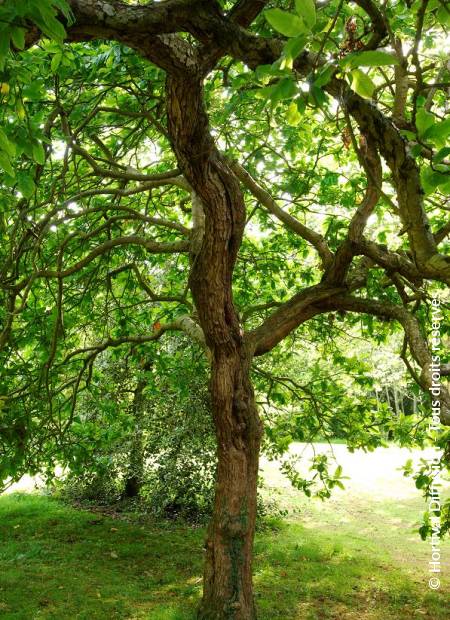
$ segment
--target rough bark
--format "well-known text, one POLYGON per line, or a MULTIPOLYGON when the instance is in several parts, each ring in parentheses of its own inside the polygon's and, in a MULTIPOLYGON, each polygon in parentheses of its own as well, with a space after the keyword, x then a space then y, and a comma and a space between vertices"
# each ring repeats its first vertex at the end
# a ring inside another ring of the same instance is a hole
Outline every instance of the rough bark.
POLYGON ((198 617, 202 620, 253 620, 256 616, 252 587, 252 552, 256 515, 257 483, 261 428, 249 376, 250 356, 244 349, 232 356, 218 353, 213 364, 211 383, 211 391, 218 446, 218 463, 214 512, 207 534, 203 598, 198 617))
POLYGON ((218 445, 218 468, 214 512, 207 539, 203 598, 199 616, 203 620, 252 620, 256 617, 252 591, 252 549, 255 525, 258 464, 261 429, 250 379, 250 367, 253 351, 249 343, 245 342, 232 297, 232 275, 245 224, 245 207, 238 181, 215 146, 210 134, 203 98, 203 76, 193 71, 182 74, 171 74, 167 81, 168 131, 179 166, 202 205, 205 219, 201 243, 196 245, 191 268, 190 285, 199 319, 211 357, 211 400, 218 445))

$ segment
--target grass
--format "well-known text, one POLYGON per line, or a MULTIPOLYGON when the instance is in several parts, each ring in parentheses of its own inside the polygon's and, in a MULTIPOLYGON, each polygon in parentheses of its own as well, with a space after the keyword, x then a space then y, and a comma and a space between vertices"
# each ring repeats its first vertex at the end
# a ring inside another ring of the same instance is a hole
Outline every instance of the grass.
POLYGON ((189 613, 180 611, 177 607, 193 608, 198 599, 200 583, 196 581, 201 569, 201 551, 202 533, 187 527, 141 526, 74 509, 49 498, 26 494, 0 497, 0 617, 9 619, 60 618, 87 620, 105 618, 151 618, 157 620, 169 620, 190 618, 189 613))
MULTIPOLYGON (((180 525, 155 523, 132 523, 68 507, 48 497, 24 494, 0 497, 0 616, 6 620, 56 619, 61 620, 89 620, 102 619, 193 620, 201 591, 203 529, 180 525)), ((354 504, 352 513, 347 502, 332 500, 326 504, 310 503, 293 492, 289 500, 294 511, 279 531, 258 532, 255 549, 255 587, 260 620, 323 620, 327 619, 404 620, 414 618, 448 620, 450 616, 445 600, 448 593, 448 580, 438 592, 432 592, 427 587, 426 567, 428 544, 420 542, 410 529, 415 508, 407 503, 354 504)), ((443 544, 442 554, 450 557, 450 547, 443 544)))

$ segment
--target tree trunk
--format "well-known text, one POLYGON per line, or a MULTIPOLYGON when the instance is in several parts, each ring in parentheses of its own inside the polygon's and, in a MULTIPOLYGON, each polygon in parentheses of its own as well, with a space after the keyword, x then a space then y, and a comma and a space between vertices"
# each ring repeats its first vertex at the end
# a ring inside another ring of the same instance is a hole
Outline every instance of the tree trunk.
POLYGON ((218 446, 218 463, 214 512, 207 534, 203 598, 198 618, 202 620, 255 620, 256 614, 252 589, 252 556, 257 504, 257 484, 261 428, 249 375, 250 358, 243 353, 233 358, 225 355, 216 357, 212 367, 211 392, 218 446))
POLYGON ((167 107, 169 136, 180 167, 194 192, 193 210, 200 208, 204 210, 204 228, 198 242, 192 243, 190 287, 207 346, 211 354, 211 400, 218 445, 218 464, 214 510, 207 537, 203 598, 199 614, 200 620, 252 620, 256 618, 252 589, 252 547, 255 527, 258 465, 261 430, 250 379, 250 370, 253 348, 245 340, 233 302, 232 289, 233 272, 245 225, 245 206, 239 182, 218 150, 210 133, 208 119, 204 104, 203 75, 197 74, 195 58, 190 58, 179 73, 174 72, 167 80, 167 107))
POLYGON ((144 404, 143 391, 146 385, 146 380, 139 380, 139 381, 134 391, 132 408, 134 427, 133 433, 130 444, 129 460, 125 482, 124 490, 122 496, 123 499, 130 499, 138 497, 141 489, 144 471, 144 445, 143 428, 144 404))

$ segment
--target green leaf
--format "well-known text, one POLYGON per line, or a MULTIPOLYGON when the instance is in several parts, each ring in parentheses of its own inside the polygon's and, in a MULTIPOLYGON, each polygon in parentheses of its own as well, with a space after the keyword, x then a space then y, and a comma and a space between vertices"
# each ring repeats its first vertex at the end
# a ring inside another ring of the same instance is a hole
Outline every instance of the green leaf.
POLYGON ((264 82, 265 79, 273 77, 276 73, 272 64, 267 64, 263 65, 259 65, 255 70, 255 74, 258 79, 264 82))
POLYGON ((46 35, 50 38, 54 39, 59 42, 62 42, 66 35, 65 29, 56 17, 56 12, 54 8, 45 3, 41 3, 38 5, 32 5, 30 12, 30 16, 36 24, 42 31, 46 35))
POLYGON ((9 157, 7 153, 3 151, 0 151, 0 167, 4 169, 8 175, 12 177, 13 179, 15 176, 15 172, 11 164, 11 162, 9 157))
POLYGON ((424 136, 425 132, 433 126, 435 122, 435 116, 427 111, 423 108, 418 108, 416 115, 416 125, 419 136, 422 137, 424 136))
POLYGON ((448 6, 442 5, 437 12, 437 18, 440 24, 444 26, 450 27, 450 9, 448 6))
POLYGON ((271 99, 272 94, 275 89, 275 86, 271 85, 272 86, 267 86, 259 89, 255 91, 255 97, 259 99, 263 99, 267 100, 271 99))
POLYGON ((62 13, 67 20, 69 24, 70 25, 74 23, 75 19, 72 11, 70 6, 66 0, 52 0, 52 4, 62 13))
POLYGON ((360 70, 355 68, 350 74, 352 78, 351 89, 359 95, 364 98, 371 99, 375 89, 375 85, 369 76, 360 70))
POLYGON ((314 82, 315 86, 320 87, 326 85, 330 80, 336 70, 336 66, 332 64, 324 67, 317 76, 314 82))
POLYGON ((433 140, 443 145, 445 144, 447 138, 450 134, 450 117, 440 122, 431 124, 424 132, 422 137, 426 140, 433 140))
POLYGON ((284 47, 283 52, 283 56, 289 61, 292 68, 292 61, 296 59, 299 54, 305 49, 306 37, 303 35, 289 39, 289 40, 284 47))
POLYGON ((318 87, 315 83, 311 85, 309 93, 312 103, 322 108, 323 108, 328 99, 326 94, 321 87, 318 87))
POLYGON ((11 31, 11 38, 14 45, 17 49, 22 50, 24 49, 25 45, 25 29, 18 27, 13 27, 11 31))
POLYGON ((277 9, 272 9, 265 11, 264 15, 271 26, 276 30, 285 36, 290 37, 294 37, 306 33, 307 29, 303 20, 299 17, 291 13, 277 9))
POLYGON ((302 118, 297 105, 296 102, 292 101, 288 107, 286 118, 289 125, 293 126, 297 126, 300 122, 302 118))
POLYGON ((265 87, 260 89, 255 92, 255 96, 262 99, 270 100, 274 103, 293 97, 297 91, 296 85, 294 81, 291 77, 287 77, 280 80, 277 84, 265 87))
POLYGON ((433 160, 434 163, 438 163, 444 160, 450 153, 450 147, 445 147, 441 149, 434 155, 433 160))
POLYGON ((297 92, 297 88, 293 78, 287 77, 279 81, 272 93, 271 98, 274 102, 285 100, 290 98, 297 92))
POLYGON ((398 65, 399 63, 398 59, 393 55, 389 53, 381 51, 365 51, 361 52, 357 52, 349 54, 344 58, 340 62, 341 67, 344 68, 354 69, 363 66, 369 66, 374 67, 390 65, 398 65))
POLYGON ((51 62, 51 69, 52 73, 56 73, 58 68, 61 63, 63 56, 62 52, 56 52, 58 53, 54 54, 51 62))
POLYGON ((7 153, 8 157, 11 158, 15 156, 16 152, 16 148, 14 143, 12 143, 3 130, 0 127, 0 149, 7 153))
POLYGON ((0 70, 4 69, 5 62, 9 52, 10 48, 10 42, 11 32, 8 27, 4 27, 0 29, 0 70))
POLYGON ((30 198, 33 196, 35 189, 35 185, 34 181, 31 176, 24 172, 21 172, 17 174, 18 188, 19 190, 25 198, 30 198))
POLYGON ((442 172, 437 171, 433 171, 430 167, 422 171, 421 176, 421 182, 424 190, 427 195, 431 194, 439 187, 444 193, 448 193, 448 187, 450 183, 450 178, 449 174, 445 174, 442 172))
POLYGON ((403 130, 403 129, 398 132, 409 141, 416 141, 416 133, 408 130, 403 130))
POLYGON ((422 154, 422 146, 419 144, 415 144, 410 150, 412 156, 416 158, 417 157, 422 154))
POLYGON ((26 86, 22 90, 22 96, 24 99, 35 100, 42 98, 43 94, 43 83, 39 80, 34 80, 32 83, 26 86))
POLYGON ((304 21, 308 29, 312 29, 316 22, 316 8, 314 0, 295 0, 295 4, 296 10, 298 14, 304 21))
POLYGON ((45 153, 43 145, 41 143, 35 142, 32 147, 33 157, 37 164, 43 165, 45 162, 45 153))

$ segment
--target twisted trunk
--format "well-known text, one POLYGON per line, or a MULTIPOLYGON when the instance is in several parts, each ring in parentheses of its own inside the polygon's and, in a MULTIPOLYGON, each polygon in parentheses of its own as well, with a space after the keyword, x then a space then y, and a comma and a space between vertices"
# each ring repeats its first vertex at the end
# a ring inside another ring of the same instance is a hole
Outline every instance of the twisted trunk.
POLYGON ((249 357, 245 349, 233 356, 218 354, 212 367, 211 390, 218 445, 218 465, 214 511, 207 535, 203 598, 198 617, 202 620, 254 620, 256 616, 252 588, 252 553, 256 514, 257 482, 261 429, 249 376, 249 357))
POLYGON ((178 163, 194 192, 194 209, 201 204, 204 211, 204 227, 201 240, 195 238, 192 247, 190 286, 211 359, 210 391, 218 446, 218 468, 214 512, 207 536, 203 599, 198 616, 203 620, 252 620, 256 618, 252 590, 252 547, 255 525, 258 464, 261 429, 250 379, 250 371, 253 349, 244 339, 232 298, 232 281, 233 271, 245 224, 245 205, 238 181, 217 149, 211 136, 203 98, 203 76, 197 73, 193 61, 192 70, 171 74, 167 80, 168 130, 178 163))

